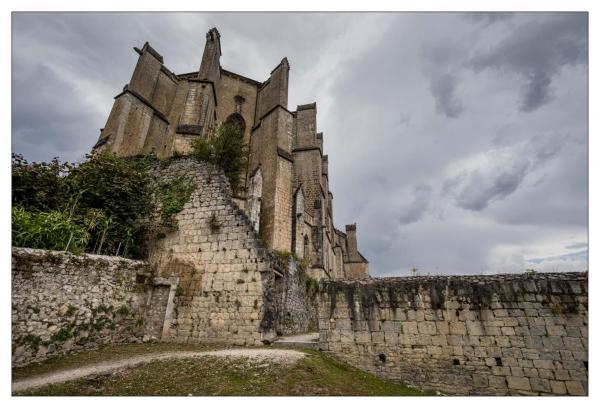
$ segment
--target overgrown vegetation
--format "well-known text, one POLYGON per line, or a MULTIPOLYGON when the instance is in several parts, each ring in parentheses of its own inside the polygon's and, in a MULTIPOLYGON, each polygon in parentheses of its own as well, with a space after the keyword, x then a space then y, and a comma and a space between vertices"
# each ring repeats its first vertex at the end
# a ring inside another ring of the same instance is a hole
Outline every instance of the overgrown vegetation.
POLYGON ((286 264, 291 260, 289 259, 294 259, 297 265, 302 271, 306 271, 309 265, 310 261, 308 257, 300 258, 295 252, 276 250, 274 252, 276 256, 282 260, 286 264))
POLYGON ((238 194, 241 187, 242 178, 247 164, 248 150, 238 126, 230 123, 224 123, 209 130, 208 134, 204 137, 196 139, 194 143, 194 156, 199 159, 204 160, 219 165, 224 171, 230 182, 233 194, 238 194))
POLYGON ((61 328, 60 330, 54 333, 51 339, 52 342, 63 342, 73 337, 73 333, 67 328, 61 328))
POLYGON ((185 204, 189 199, 194 187, 192 181, 184 177, 178 177, 171 180, 162 182, 158 186, 157 196, 160 203, 161 211, 161 218, 165 226, 175 228, 177 224, 173 216, 181 211, 182 211, 185 204))
POLYGON ((81 164, 60 163, 57 158, 49 163, 29 163, 20 155, 12 154, 12 192, 13 212, 12 241, 15 246, 124 256, 134 258, 141 258, 145 256, 147 242, 160 231, 177 227, 173 215, 181 210, 193 190, 193 184, 185 178, 177 178, 167 183, 155 183, 150 172, 150 167, 154 159, 150 157, 125 158, 106 153, 87 157, 81 164), (153 217, 158 208, 160 216, 158 220, 153 217))
POLYGON ((85 249, 90 238, 88 231, 82 226, 78 225, 69 213, 55 210, 47 212, 32 212, 26 211, 21 205, 17 205, 12 208, 12 239, 13 245, 22 247, 41 248, 53 250, 68 251, 79 253, 85 249))
POLYGON ((289 262, 290 258, 294 255, 289 251, 279 250, 273 250, 274 254, 282 261, 286 263, 289 262))
MULTIPOLYGON (((30 163, 17 153, 12 155, 12 194, 13 212, 12 242, 15 246, 123 256, 133 258, 143 258, 146 254, 146 245, 153 238, 160 237, 177 227, 174 215, 181 211, 194 189, 193 183, 184 177, 156 183, 149 170, 155 158, 145 156, 126 158, 107 153, 90 155, 80 164, 62 163, 56 158, 50 162, 30 163)), ((224 171, 230 182, 234 195, 239 191, 247 160, 247 149, 239 128, 235 125, 227 123, 211 129, 205 137, 197 140, 194 146, 194 157, 219 165, 224 171)), ((221 227, 214 213, 210 220, 210 229, 216 233, 221 227)))
POLYGON ((12 153, 12 199, 13 205, 17 204, 20 205, 29 211, 41 211, 46 212, 62 208, 64 203, 64 198, 68 196, 67 187, 63 177, 67 174, 73 165, 69 163, 61 163, 56 157, 50 162, 34 163, 30 163, 25 160, 22 155, 12 153))

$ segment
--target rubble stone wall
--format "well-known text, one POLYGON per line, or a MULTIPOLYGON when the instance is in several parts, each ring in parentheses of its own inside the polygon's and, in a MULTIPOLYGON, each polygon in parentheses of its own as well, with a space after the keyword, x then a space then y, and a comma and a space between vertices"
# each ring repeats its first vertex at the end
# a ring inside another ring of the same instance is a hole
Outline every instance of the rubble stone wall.
POLYGON ((12 248, 12 364, 17 366, 82 349, 96 347, 101 344, 120 342, 140 341, 144 333, 144 312, 148 286, 146 282, 151 273, 147 263, 118 257, 91 255, 77 256, 63 252, 21 248, 12 248))
POLYGON ((390 278, 355 281, 326 281, 321 284, 319 312, 320 347, 342 360, 380 376, 421 388, 462 395, 588 395, 588 273, 535 273, 537 274, 433 277, 390 278))

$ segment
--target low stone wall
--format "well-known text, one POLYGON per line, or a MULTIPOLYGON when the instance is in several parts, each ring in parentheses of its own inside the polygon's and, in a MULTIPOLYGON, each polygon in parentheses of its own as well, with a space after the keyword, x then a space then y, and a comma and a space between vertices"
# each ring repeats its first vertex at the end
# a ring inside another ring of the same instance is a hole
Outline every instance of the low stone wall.
POLYGON ((547 395, 586 395, 588 391, 588 294, 587 273, 538 273, 518 275, 389 278, 360 281, 326 281, 321 284, 319 311, 320 347, 346 362, 381 376, 421 388, 462 395, 547 395))
POLYGON ((147 263, 116 257, 89 255, 76 256, 63 252, 17 248, 12 248, 12 360, 15 367, 84 348, 94 348, 101 344, 117 342, 139 341, 144 333, 144 308, 149 297, 146 282, 151 274, 147 263))

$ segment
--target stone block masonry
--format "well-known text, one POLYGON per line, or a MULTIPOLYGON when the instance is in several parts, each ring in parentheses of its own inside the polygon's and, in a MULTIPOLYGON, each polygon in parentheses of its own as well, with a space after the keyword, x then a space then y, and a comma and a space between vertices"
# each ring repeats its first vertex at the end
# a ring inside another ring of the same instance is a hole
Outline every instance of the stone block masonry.
POLYGON ((174 215, 178 227, 169 231, 158 231, 149 243, 150 251, 148 262, 136 261, 115 257, 88 255, 76 256, 62 252, 13 248, 12 277, 13 365, 21 365, 84 348, 91 348, 107 343, 140 341, 152 338, 164 341, 191 342, 220 342, 239 345, 259 345, 270 342, 278 335, 316 329, 317 320, 314 296, 309 299, 301 273, 292 257, 278 256, 264 245, 244 211, 238 207, 232 196, 229 183, 222 170, 216 166, 189 158, 182 158, 156 163, 153 173, 157 181, 163 183, 182 178, 193 184, 194 190, 182 211, 174 215))
POLYGON ((17 248, 12 248, 12 365, 17 366, 82 349, 96 347, 101 344, 120 342, 140 341, 144 333, 144 311, 150 288, 146 283, 151 273, 147 263, 116 257, 90 255, 76 256, 63 252, 17 248))
POLYGON ((185 342, 223 342, 238 345, 260 345, 271 340, 279 333, 287 333, 307 327, 309 323, 305 321, 311 314, 304 308, 290 307, 297 291, 289 288, 289 266, 264 245, 246 214, 233 200, 229 183, 222 170, 216 166, 189 158, 179 158, 158 166, 155 171, 156 178, 165 181, 182 177, 194 184, 194 191, 182 211, 175 216, 178 225, 177 230, 168 233, 153 244, 149 260, 161 278, 177 278, 179 283, 175 297, 172 318, 163 332, 162 340, 185 342))
POLYGON ((346 362, 380 376, 421 388, 459 395, 588 395, 588 273, 537 273, 533 274, 512 275, 389 278, 358 281, 326 281, 321 284, 319 311, 320 347, 346 362))
POLYGON ((352 256, 348 256, 345 235, 335 230, 327 155, 323 155, 323 134, 318 132, 316 103, 298 105, 295 112, 288 110, 288 95, 290 64, 284 57, 265 81, 258 81, 222 68, 220 63, 221 49, 221 36, 215 27, 208 31, 199 70, 176 75, 165 66, 163 57, 147 43, 140 49, 134 48, 139 57, 130 81, 115 98, 113 107, 97 142, 93 148, 94 153, 111 152, 124 157, 154 154, 157 158, 164 159, 190 154, 195 140, 210 136, 213 125, 228 123, 239 127, 245 144, 249 147, 248 166, 240 174, 240 186, 235 197, 251 217, 262 241, 267 249, 286 252, 295 250, 297 255, 310 261, 309 272, 312 277, 347 278, 362 278, 368 276, 368 261, 356 250, 352 256), (298 194, 303 195, 307 204, 293 210, 298 194))

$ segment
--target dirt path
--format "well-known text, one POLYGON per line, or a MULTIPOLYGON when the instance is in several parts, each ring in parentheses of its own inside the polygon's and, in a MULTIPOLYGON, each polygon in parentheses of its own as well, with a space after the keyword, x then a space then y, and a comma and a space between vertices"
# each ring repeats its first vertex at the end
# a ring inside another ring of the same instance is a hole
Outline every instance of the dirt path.
POLYGON ((304 357, 304 353, 294 350, 270 349, 227 349, 223 350, 197 352, 191 351, 154 353, 105 363, 95 364, 78 368, 50 373, 30 378, 20 380, 12 382, 12 393, 21 392, 28 389, 36 388, 52 384, 75 380, 92 375, 104 374, 109 373, 125 368, 133 367, 148 362, 169 359, 194 358, 202 357, 206 356, 238 358, 247 358, 259 360, 267 360, 279 363, 288 364, 293 364, 304 357))

